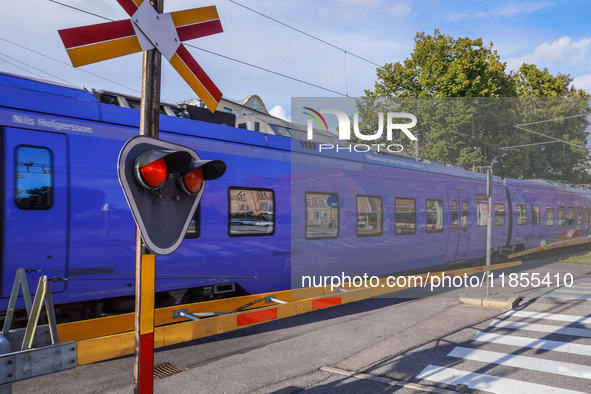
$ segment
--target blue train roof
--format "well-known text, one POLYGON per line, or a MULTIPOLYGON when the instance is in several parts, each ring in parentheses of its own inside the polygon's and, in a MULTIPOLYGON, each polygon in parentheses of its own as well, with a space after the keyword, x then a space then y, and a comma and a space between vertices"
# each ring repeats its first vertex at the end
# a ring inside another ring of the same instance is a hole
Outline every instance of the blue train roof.
POLYGON ((32 91, 48 93, 65 97, 73 98, 97 102, 98 100, 88 91, 70 85, 62 84, 44 80, 31 78, 26 78, 13 74, 2 72, 0 72, 0 84, 2 85, 9 86, 32 91))
MULTIPOLYGON (((162 113, 170 116, 161 117, 160 125, 162 131, 192 135, 204 138, 215 139, 329 158, 361 162, 389 167, 394 167, 458 177, 485 180, 486 176, 449 163, 445 163, 424 159, 417 160, 412 156, 402 153, 377 152, 373 150, 366 152, 347 151, 347 143, 326 132, 320 131, 314 135, 315 141, 307 141, 304 127, 291 123, 291 131, 274 135, 250 130, 207 123, 208 127, 187 127, 187 122, 201 122, 192 119, 186 108, 186 104, 180 105, 161 103, 162 113), (340 147, 340 151, 332 150, 318 151, 318 146, 323 143, 331 143, 340 147)), ((117 97, 118 93, 99 91, 90 92, 73 86, 0 72, 0 106, 88 120, 98 121, 134 127, 139 127, 139 110, 128 107, 122 107, 120 103, 127 100, 102 100, 101 95, 105 94, 117 97)), ((522 180, 507 180, 513 184, 543 187, 543 183, 538 183, 522 180)), ((139 103, 139 99, 124 95, 119 96, 130 99, 139 103)), ((565 187, 567 186, 547 183, 547 187, 565 187)), ((502 178, 495 176, 494 182, 502 182, 502 178)))

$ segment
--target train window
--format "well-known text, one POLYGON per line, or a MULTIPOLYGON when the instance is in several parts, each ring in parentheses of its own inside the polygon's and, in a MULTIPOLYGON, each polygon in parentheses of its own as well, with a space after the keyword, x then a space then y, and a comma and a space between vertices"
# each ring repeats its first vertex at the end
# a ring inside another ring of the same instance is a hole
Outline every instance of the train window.
POLYGON ((416 230, 416 203, 414 199, 408 198, 395 198, 395 233, 398 235, 402 235, 415 234, 416 230))
POLYGON ((533 205, 531 206, 532 212, 531 210, 532 216, 532 225, 539 225, 540 223, 540 209, 539 205, 533 205))
POLYGON ((468 214, 469 210, 468 209, 468 205, 466 201, 462 201, 461 206, 462 210, 461 214, 462 226, 462 231, 468 231, 468 214))
POLYGON ((574 225, 575 223, 575 212, 573 207, 568 207, 568 225, 574 225))
POLYGON ((487 226, 489 218, 489 214, 488 203, 486 202, 479 202, 481 201, 477 202, 477 226, 481 227, 486 226, 487 226))
POLYGON ((558 207, 558 225, 561 226, 565 225, 565 208, 563 207, 558 207))
POLYGON ((457 201, 453 200, 451 201, 452 215, 452 232, 454 232, 458 231, 458 210, 457 201))
POLYGON ((272 189, 245 188, 229 187, 229 236, 272 236, 275 232, 275 224, 274 193, 272 189))
POLYGON ((577 208, 577 223, 578 225, 582 225, 584 224, 583 219, 583 208, 579 208, 581 207, 577 208))
POLYGON ((546 225, 549 226, 554 226, 554 207, 552 206, 546 206, 546 225))
POLYGON ((443 200, 438 200, 426 199, 426 233, 434 233, 443 232, 443 200))
POLYGON ((495 226, 504 226, 505 224, 505 205, 501 203, 496 203, 494 204, 495 212, 495 226))
POLYGON ((15 156, 15 202, 18 208, 25 210, 45 210, 51 208, 53 201, 53 156, 51 151, 47 148, 36 146, 23 146, 16 147, 15 156))
POLYGON ((372 196, 358 195, 356 199, 357 201, 357 236, 378 236, 382 235, 383 220, 382 207, 382 198, 377 196, 372 196))
POLYGON ((527 209, 525 204, 517 204, 516 208, 517 214, 517 224, 520 225, 526 225, 527 223, 527 209))
POLYGON ((185 235, 185 238, 190 239, 198 238, 200 236, 201 208, 200 204, 199 204, 192 219, 191 220, 189 226, 185 235))
POLYGON ((338 195, 333 193, 328 193, 306 192, 305 196, 306 202, 306 239, 324 239, 337 238, 339 234, 339 204, 338 195))

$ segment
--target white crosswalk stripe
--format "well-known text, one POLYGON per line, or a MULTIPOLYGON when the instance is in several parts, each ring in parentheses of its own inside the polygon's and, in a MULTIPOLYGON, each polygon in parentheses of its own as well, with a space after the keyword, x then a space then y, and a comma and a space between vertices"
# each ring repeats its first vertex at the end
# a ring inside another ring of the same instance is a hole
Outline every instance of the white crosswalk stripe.
POLYGON ((585 316, 566 315, 562 314, 556 314, 541 312, 533 312, 512 310, 503 314, 503 316, 512 317, 522 317, 527 318, 549 320, 587 324, 591 324, 591 317, 585 316))
POLYGON ((528 323, 494 319, 491 324, 492 327, 516 330, 523 330, 557 334, 591 338, 591 329, 590 329, 556 326, 533 323, 528 323))
MULTIPOLYGON (((493 319, 486 331, 477 333, 472 338, 474 347, 456 346, 446 355, 451 358, 494 365, 519 371, 529 371, 547 376, 553 375, 579 379, 579 386, 573 386, 581 390, 580 382, 588 379, 591 388, 591 345, 588 344, 591 337, 591 316, 581 316, 541 312, 518 311, 512 310, 502 314, 502 319, 493 319), (538 353, 530 351, 525 355, 526 349, 543 350, 544 357, 538 357, 538 353), (564 360, 570 354, 579 363, 555 360, 560 359, 564 360), (570 339, 582 341, 584 343, 553 340, 557 339, 570 339), (545 338, 549 335, 562 335, 551 340, 545 338), (484 345, 494 351, 482 349, 484 345), (578 327, 567 327, 574 324, 578 327), (500 349, 508 352, 496 351, 500 349)), ((454 363, 454 368, 434 365, 428 365, 416 377, 420 379, 451 385, 463 385, 471 389, 480 390, 501 394, 512 393, 533 393, 539 394, 554 393, 583 393, 588 391, 574 391, 570 389, 552 386, 510 378, 506 373, 502 376, 494 376, 490 367, 487 374, 459 369, 461 364, 454 363)), ((562 381, 558 378, 552 382, 562 381)), ((525 376, 521 373, 515 376, 525 376)))
POLYGON ((495 393, 520 393, 527 394, 531 393, 544 394, 550 393, 555 394, 581 394, 581 392, 533 383, 526 382, 483 374, 464 371, 457 369, 440 367, 429 365, 416 377, 420 378, 452 385, 464 385, 471 389, 479 390, 483 390, 495 393))
POLYGON ((461 358, 470 360, 528 369, 537 371, 587 379, 591 379, 591 366, 577 364, 565 362, 542 359, 526 356, 515 355, 497 352, 460 347, 456 347, 447 355, 451 357, 461 358))
POLYGON ((550 291, 540 295, 540 297, 545 298, 563 299, 574 300, 591 300, 591 284, 583 283, 578 283, 571 286, 561 286, 551 290, 550 291))
POLYGON ((523 347, 563 352, 588 356, 591 356, 591 346, 550 340, 504 335, 490 333, 478 332, 471 340, 499 344, 523 347))

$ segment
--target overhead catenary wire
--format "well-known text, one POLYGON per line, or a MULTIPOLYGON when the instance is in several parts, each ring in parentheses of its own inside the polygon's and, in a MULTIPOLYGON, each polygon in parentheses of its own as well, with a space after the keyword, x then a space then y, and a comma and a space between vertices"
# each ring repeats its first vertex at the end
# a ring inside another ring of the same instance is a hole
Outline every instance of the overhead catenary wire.
POLYGON ((89 11, 83 10, 81 9, 68 4, 62 3, 55 0, 49 0, 49 1, 63 6, 66 7, 79 11, 98 17, 108 21, 113 21, 112 19, 102 16, 98 14, 93 13, 89 11))
POLYGON ((184 45, 195 49, 200 50, 213 55, 220 57, 245 65, 273 74, 298 82, 326 91, 346 97, 349 97, 346 93, 339 92, 316 84, 309 82, 281 73, 259 66, 246 62, 224 55, 189 44, 185 43, 184 45))
POLYGON ((326 41, 313 35, 303 31, 288 24, 271 17, 261 12, 255 10, 233 0, 227 0, 230 2, 248 10, 270 20, 295 31, 306 36, 330 46, 352 56, 376 66, 380 68, 382 67, 381 65, 344 49, 336 45, 326 41))
MULTIPOLYGON (((32 74, 42 79, 47 79, 41 75, 29 70, 27 70, 16 64, 9 61, 5 59, 0 58, 0 62, 1 61, 10 65, 14 67, 23 71, 23 72, 32 74)), ((3 54, 2 54, 0 55, 5 55, 3 54)))
POLYGON ((564 117, 551 119, 521 124, 514 125, 515 128, 534 134, 548 138, 556 142, 562 142, 562 143, 577 147, 577 148, 584 149, 584 143, 579 145, 560 139, 535 131, 521 127, 523 126, 527 126, 545 123, 557 121, 579 117, 589 116, 589 113, 580 114, 564 117))
MULTIPOLYGON (((58 59, 35 50, 24 46, 24 45, 16 43, 0 36, 0 40, 1 40, 16 46, 22 49, 24 49, 54 61, 67 66, 71 67, 71 64, 62 61, 58 59)), ((138 90, 122 84, 102 76, 83 69, 78 68, 78 70, 93 76, 104 80, 124 88, 134 92, 140 93, 138 90)), ((62 4, 52 0, 50 0, 58 4, 62 4)), ((42 71, 46 74, 51 75, 45 71, 42 71)), ((69 84, 75 85, 70 82, 66 82, 69 84)), ((40 76, 38 76, 41 78, 46 79, 40 76)))
MULTIPOLYGON (((70 84, 70 82, 57 76, 29 64, 23 61, 10 56, 4 53, 0 53, 0 55, 4 56, 14 61, 18 62, 27 66, 39 72, 44 73, 52 77, 65 83, 70 84)), ((20 67, 5 60, 4 61, 22 70, 30 73, 40 78, 45 79, 44 77, 29 70, 26 70, 21 67, 20 67)))

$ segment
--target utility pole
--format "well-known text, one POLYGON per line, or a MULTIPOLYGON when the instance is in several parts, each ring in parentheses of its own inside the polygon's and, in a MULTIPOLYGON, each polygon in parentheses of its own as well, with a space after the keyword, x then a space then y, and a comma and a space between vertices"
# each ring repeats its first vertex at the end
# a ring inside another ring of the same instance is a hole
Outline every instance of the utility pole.
MULTIPOLYGON (((486 166, 487 180, 487 186, 488 208, 487 236, 486 243, 486 264, 487 268, 490 268, 491 262, 492 230, 492 226, 494 210, 493 205, 493 173, 492 166, 486 166)), ((489 296, 489 276, 487 273, 486 278, 486 295, 489 296)))

